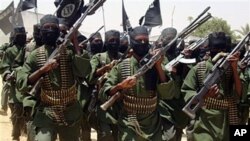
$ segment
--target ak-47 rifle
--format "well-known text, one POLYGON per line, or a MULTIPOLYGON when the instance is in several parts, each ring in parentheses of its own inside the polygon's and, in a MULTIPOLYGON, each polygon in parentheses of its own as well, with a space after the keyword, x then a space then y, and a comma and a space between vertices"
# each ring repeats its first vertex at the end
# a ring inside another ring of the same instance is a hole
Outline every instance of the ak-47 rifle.
MULTIPOLYGON (((83 21, 87 16, 90 13, 94 13, 95 10, 107 0, 93 0, 88 4, 88 8, 86 10, 76 22, 70 29, 68 33, 66 34, 64 39, 62 43, 62 44, 58 45, 60 46, 56 48, 49 57, 46 63, 48 62, 48 60, 55 58, 61 52, 66 48, 66 46, 75 32, 79 29, 83 21)), ((35 96, 35 95, 40 88, 40 84, 42 80, 42 76, 35 84, 31 91, 28 93, 31 95, 35 96)))
POLYGON ((193 96, 191 100, 186 104, 182 110, 184 112, 190 117, 193 119, 194 119, 196 115, 196 111, 203 105, 204 101, 204 94, 205 96, 211 87, 213 85, 219 82, 220 78, 229 67, 230 66, 230 62, 228 61, 228 57, 241 50, 244 46, 247 41, 250 37, 250 31, 237 45, 230 53, 228 56, 225 56, 220 59, 213 67, 206 78, 205 78, 203 87, 201 88, 195 96, 193 96))
MULTIPOLYGON (((164 56, 166 52, 171 46, 172 45, 176 42, 178 38, 184 38, 190 33, 193 31, 199 26, 205 22, 210 18, 211 18, 211 14, 209 13, 203 18, 199 20, 199 18, 203 15, 208 11, 210 7, 207 7, 194 21, 185 28, 177 35, 176 36, 172 41, 165 46, 161 48, 160 49, 156 54, 149 58, 146 59, 149 59, 142 64, 144 64, 133 76, 137 79, 140 77, 150 69, 154 66, 154 64, 162 57, 160 56, 164 56)), ((110 99, 108 99, 105 103, 100 106, 102 110, 106 111, 106 110, 114 104, 116 100, 120 98, 122 94, 119 92, 115 93, 117 94, 112 95, 110 99)))
MULTIPOLYGON (((180 63, 189 64, 195 63, 197 61, 194 59, 185 59, 185 55, 182 53, 180 54, 176 57, 176 58, 172 60, 166 65, 165 66, 166 69, 168 70, 172 68, 173 67, 174 67, 180 63)), ((208 37, 205 38, 201 39, 200 39, 197 41, 188 46, 187 49, 192 51, 192 52, 198 48, 205 43, 208 39, 208 37)))
MULTIPOLYGON (((201 19, 200 19, 210 8, 211 7, 207 7, 206 9, 202 11, 202 13, 198 15, 196 19, 191 22, 188 26, 181 31, 178 35, 179 45, 178 43, 177 48, 179 48, 179 47, 186 37, 197 28, 208 20, 213 16, 209 13, 201 19)), ((152 55, 148 54, 146 55, 145 55, 141 61, 141 64, 146 64, 147 61, 150 60, 151 56, 152 55)))

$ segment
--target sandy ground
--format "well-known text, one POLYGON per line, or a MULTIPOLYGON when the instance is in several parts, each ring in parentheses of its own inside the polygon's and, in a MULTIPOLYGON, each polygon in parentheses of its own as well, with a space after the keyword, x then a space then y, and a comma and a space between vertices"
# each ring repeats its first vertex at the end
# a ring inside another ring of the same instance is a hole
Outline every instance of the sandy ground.
MULTIPOLYGON (((10 111, 8 108, 8 114, 9 115, 5 116, 0 115, 0 141, 10 141, 12 140, 11 135, 12 127, 10 119, 10 111)), ((96 141, 97 136, 95 130, 93 130, 92 129, 91 134, 92 141, 96 141)), ((26 138, 24 134, 23 134, 20 139, 20 141, 26 141, 26 138)), ((185 134, 183 138, 182 136, 182 141, 186 141, 186 139, 185 134)), ((2 82, 0 82, 0 93, 2 89, 2 82)), ((0 102, 1 100, 1 95, 0 97, 0 102)))

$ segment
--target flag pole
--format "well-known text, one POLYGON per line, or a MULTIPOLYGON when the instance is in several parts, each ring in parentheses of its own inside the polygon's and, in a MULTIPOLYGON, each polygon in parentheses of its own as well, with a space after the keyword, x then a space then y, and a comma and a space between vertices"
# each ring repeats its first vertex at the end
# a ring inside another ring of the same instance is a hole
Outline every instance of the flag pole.
POLYGON ((175 10, 175 4, 172 12, 171 21, 171 27, 173 27, 173 17, 175 10))
POLYGON ((103 21, 104 28, 104 32, 106 32, 106 27, 105 20, 104 7, 102 5, 102 9, 103 21))
POLYGON ((34 9, 35 15, 36 13, 37 25, 39 23, 37 10, 37 7, 35 7, 34 9))

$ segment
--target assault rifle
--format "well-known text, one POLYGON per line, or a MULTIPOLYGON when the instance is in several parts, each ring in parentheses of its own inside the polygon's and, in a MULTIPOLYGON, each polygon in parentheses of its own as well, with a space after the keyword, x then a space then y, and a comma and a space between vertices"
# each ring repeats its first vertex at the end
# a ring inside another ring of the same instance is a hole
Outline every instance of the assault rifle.
MULTIPOLYGON (((159 52, 153 56, 152 56, 149 54, 145 56, 151 56, 149 57, 144 57, 143 66, 132 76, 134 76, 138 79, 140 77, 150 69, 154 66, 154 64, 162 57, 160 56, 164 56, 167 50, 176 42, 178 38, 184 38, 190 33, 193 31, 199 26, 205 22, 212 17, 210 13, 209 13, 204 17, 201 19, 200 19, 210 8, 211 7, 207 7, 196 19, 185 28, 169 43, 165 46, 161 48, 159 52)), ((106 110, 114 104, 116 100, 120 98, 122 94, 119 92, 118 92, 115 94, 103 104, 100 106, 102 110, 106 111, 106 110)))
MULTIPOLYGON (((66 34, 62 43, 62 44, 58 45, 60 46, 56 48, 49 57, 46 63, 48 63, 49 60, 54 58, 63 51, 66 47, 71 38, 76 31, 80 28, 81 24, 85 18, 90 14, 88 13, 92 13, 106 1, 107 0, 97 0, 99 1, 93 0, 87 5, 89 5, 87 9, 86 10, 76 22, 70 29, 68 33, 66 34)), ((40 84, 42 80, 42 76, 35 84, 31 91, 29 93, 30 95, 35 96, 36 92, 40 89, 40 84)))
MULTIPOLYGON (((196 19, 194 20, 185 28, 178 34, 178 38, 179 44, 178 43, 177 48, 179 48, 179 47, 186 37, 197 28, 208 20, 213 16, 209 13, 201 19, 200 19, 210 8, 211 7, 207 7, 206 9, 202 11, 202 13, 198 15, 196 19)), ((141 61, 141 64, 146 64, 149 59, 150 61, 151 56, 152 55, 148 54, 146 55, 145 55, 141 61)))
MULTIPOLYGON (((176 57, 176 58, 171 61, 166 65, 165 66, 166 69, 168 70, 173 67, 174 67, 180 63, 191 64, 196 62, 196 60, 194 59, 187 59, 183 58, 186 56, 182 53, 180 54, 176 57)), ((200 39, 197 41, 188 46, 187 49, 192 51, 192 52, 198 48, 205 43, 208 39, 208 37, 205 38, 201 39, 200 39)))
POLYGON ((196 115, 196 111, 203 105, 204 101, 204 97, 207 93, 211 87, 213 85, 219 82, 220 78, 229 67, 230 66, 230 62, 228 62, 228 58, 235 53, 241 50, 244 46, 247 41, 250 37, 250 31, 237 45, 230 53, 228 56, 225 56, 223 57, 219 60, 217 62, 213 67, 206 78, 205 78, 203 87, 201 88, 195 96, 193 96, 191 100, 186 104, 182 110, 184 112, 190 117, 193 119, 194 119, 196 115))

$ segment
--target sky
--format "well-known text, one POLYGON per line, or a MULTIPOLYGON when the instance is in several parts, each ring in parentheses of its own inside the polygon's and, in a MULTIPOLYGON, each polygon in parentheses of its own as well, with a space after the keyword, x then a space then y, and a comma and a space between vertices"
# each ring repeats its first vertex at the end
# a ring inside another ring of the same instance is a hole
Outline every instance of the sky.
MULTIPOLYGON (((232 30, 239 29, 247 24, 250 24, 250 0, 160 0, 161 10, 163 25, 158 27, 154 27, 150 35, 158 35, 164 28, 173 26, 179 31, 185 28, 189 23, 188 18, 189 16, 196 17, 207 7, 209 6, 211 7, 209 11, 212 15, 212 16, 221 18, 226 21, 230 25, 232 30)), ((105 29, 101 31, 102 33, 106 30, 114 29, 122 31, 122 25, 121 27, 122 19, 121 0, 106 0, 103 7, 99 8, 94 15, 88 17, 84 20, 80 29, 82 31, 90 33, 94 32, 103 25, 105 25, 105 29)), ((132 27, 138 26, 140 17, 144 15, 149 6, 154 0, 124 0, 125 8, 129 17, 132 27)), ((45 14, 53 14, 57 8, 54 5, 54 0, 38 0, 38 13, 45 14)), ((0 0, 0 10, 2 10, 10 4, 11 0, 0 0)), ((20 0, 14 0, 15 8, 20 0)), ((88 3, 89 0, 85 0, 85 4, 88 3)), ((28 11, 35 11, 32 9, 28 11)))

